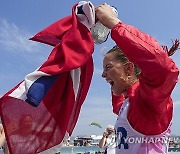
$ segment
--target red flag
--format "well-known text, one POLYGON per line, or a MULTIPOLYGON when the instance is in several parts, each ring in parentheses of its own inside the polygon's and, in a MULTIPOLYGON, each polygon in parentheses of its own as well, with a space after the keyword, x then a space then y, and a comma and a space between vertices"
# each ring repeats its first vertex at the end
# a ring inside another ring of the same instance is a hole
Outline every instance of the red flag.
POLYGON ((34 36, 31 40, 42 42, 51 45, 55 46, 45 63, 38 69, 32 73, 28 74, 23 81, 11 90, 0 99, 0 111, 3 124, 10 153, 16 154, 27 154, 38 153, 43 151, 49 149, 49 153, 55 152, 59 149, 59 145, 67 133, 71 135, 77 121, 81 107, 86 97, 90 84, 93 72, 93 66, 92 55, 94 48, 94 43, 90 31, 81 23, 77 19, 75 13, 76 4, 73 8, 73 12, 72 16, 61 19, 34 36))

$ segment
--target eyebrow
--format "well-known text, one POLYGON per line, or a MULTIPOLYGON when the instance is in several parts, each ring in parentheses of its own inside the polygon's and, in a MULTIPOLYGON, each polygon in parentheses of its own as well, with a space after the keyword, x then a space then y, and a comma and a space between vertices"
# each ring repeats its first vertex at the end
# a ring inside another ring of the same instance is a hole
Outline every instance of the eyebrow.
POLYGON ((109 63, 105 65, 104 68, 106 68, 110 65, 111 66, 113 64, 109 63))

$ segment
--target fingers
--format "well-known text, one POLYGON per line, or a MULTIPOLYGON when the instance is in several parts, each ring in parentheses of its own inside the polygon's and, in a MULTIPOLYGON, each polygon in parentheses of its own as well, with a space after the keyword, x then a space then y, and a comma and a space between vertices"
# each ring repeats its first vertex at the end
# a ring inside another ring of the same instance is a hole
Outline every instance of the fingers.
POLYGON ((96 15, 97 19, 98 17, 103 15, 103 14, 109 10, 110 7, 111 9, 111 6, 105 3, 103 4, 102 4, 96 7, 95 10, 96 15))
POLYGON ((95 11, 99 9, 99 8, 108 7, 112 7, 106 3, 105 3, 100 5, 96 7, 95 6, 95 11))
POLYGON ((101 5, 100 5, 95 8, 96 18, 106 27, 110 29, 112 29, 114 26, 116 24, 120 21, 117 17, 111 6, 105 3, 101 5))
POLYGON ((0 126, 0 134, 4 134, 4 130, 2 124, 0 126))

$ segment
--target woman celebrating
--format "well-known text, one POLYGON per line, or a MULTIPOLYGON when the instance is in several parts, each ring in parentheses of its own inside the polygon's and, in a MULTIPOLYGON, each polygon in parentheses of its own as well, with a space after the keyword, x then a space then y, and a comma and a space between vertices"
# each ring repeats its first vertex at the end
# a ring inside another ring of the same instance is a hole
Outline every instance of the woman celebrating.
MULTIPOLYGON (((146 34, 141 32, 137 29, 120 21, 116 16, 109 5, 104 4, 96 7, 96 15, 102 24, 111 30, 111 36, 117 45, 108 52, 104 57, 103 66, 104 70, 102 76, 111 86, 112 94, 113 110, 118 116, 115 126, 116 134, 116 154, 164 154, 168 152, 168 142, 165 141, 170 135, 170 129, 173 111, 173 104, 170 96, 174 87, 177 82, 179 72, 174 62, 168 57, 168 53, 164 51, 162 47, 158 44, 156 40, 146 34), (139 68, 141 70, 140 74, 139 68)), ((169 55, 177 49, 179 45, 179 41, 176 40, 174 46, 170 49, 169 55)))

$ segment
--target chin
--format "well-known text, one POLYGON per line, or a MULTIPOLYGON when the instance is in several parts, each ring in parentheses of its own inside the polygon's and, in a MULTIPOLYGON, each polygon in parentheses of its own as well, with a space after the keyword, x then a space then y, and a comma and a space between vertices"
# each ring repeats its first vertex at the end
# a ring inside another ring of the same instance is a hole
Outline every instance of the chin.
POLYGON ((122 94, 121 92, 113 91, 112 90, 113 94, 113 95, 118 96, 122 94))
POLYGON ((118 84, 113 84, 115 85, 111 86, 111 90, 114 95, 117 96, 121 95, 124 91, 124 90, 123 86, 119 86, 118 84))

